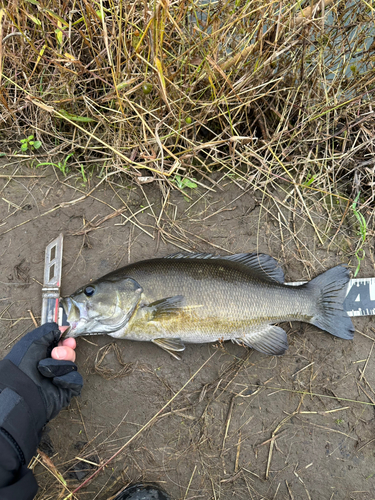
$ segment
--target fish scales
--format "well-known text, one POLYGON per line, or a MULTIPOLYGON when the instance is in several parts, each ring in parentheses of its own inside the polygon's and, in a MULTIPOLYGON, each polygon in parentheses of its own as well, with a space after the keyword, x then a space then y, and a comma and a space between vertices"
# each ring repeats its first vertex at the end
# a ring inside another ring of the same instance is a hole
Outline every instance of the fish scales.
POLYGON ((71 328, 70 336, 106 333, 114 337, 135 340, 151 340, 172 353, 184 350, 184 342, 200 343, 221 340, 233 340, 269 354, 281 354, 288 347, 285 331, 274 323, 285 321, 304 321, 315 325, 339 337, 349 339, 353 337, 354 327, 342 306, 349 277, 348 269, 340 265, 327 271, 308 283, 297 287, 291 287, 284 284, 284 275, 277 262, 269 255, 252 253, 221 257, 207 254, 180 255, 137 262, 113 272, 79 290, 63 301, 71 328))
POLYGON ((308 292, 276 283, 263 282, 253 277, 245 267, 229 261, 226 267, 218 265, 216 260, 209 261, 187 260, 170 262, 166 259, 157 259, 140 264, 130 265, 127 269, 127 273, 143 286, 147 300, 152 303, 162 296, 166 297, 182 295, 186 298, 185 310, 190 314, 173 315, 165 325, 169 329, 168 334, 174 336, 182 331, 189 332, 194 336, 184 339, 188 342, 198 342, 198 338, 212 337, 230 339, 233 333, 242 331, 250 326, 255 326, 272 321, 305 320, 311 318, 311 297, 308 292), (159 276, 163 279, 160 284, 155 280, 155 276, 159 276), (204 279, 206 283, 205 288, 199 285, 204 279), (271 299, 273 303, 272 311, 269 306, 271 299))

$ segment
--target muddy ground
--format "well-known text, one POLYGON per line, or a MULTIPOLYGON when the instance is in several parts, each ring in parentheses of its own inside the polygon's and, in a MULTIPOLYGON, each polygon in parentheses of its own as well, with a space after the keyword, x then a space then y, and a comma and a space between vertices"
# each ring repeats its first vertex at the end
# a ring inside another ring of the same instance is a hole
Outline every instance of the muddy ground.
MULTIPOLYGON (((286 325, 290 347, 283 357, 270 357, 230 343, 222 345, 188 345, 180 362, 153 344, 120 340, 115 342, 125 365, 124 376, 108 379, 122 370, 112 347, 107 353, 101 348, 114 343, 109 336, 79 338, 76 360, 85 382, 82 395, 48 425, 42 446, 72 492, 102 463, 113 455, 166 405, 200 368, 199 372, 165 409, 89 484, 77 492, 76 498, 105 500, 131 481, 159 482, 176 500, 209 499, 336 499, 366 500, 375 498, 375 446, 373 345, 375 337, 371 318, 354 319, 356 330, 354 341, 342 341, 305 324, 286 325), (106 353, 99 373, 97 359, 106 353)), ((128 263, 184 250, 220 253, 232 253, 259 250, 281 260, 287 281, 307 279, 340 262, 350 262, 355 268, 355 259, 350 259, 356 238, 352 220, 342 219, 345 207, 338 204, 331 211, 310 198, 306 202, 319 234, 331 236, 322 243, 293 196, 280 189, 272 199, 242 182, 217 173, 189 192, 191 202, 180 191, 171 191, 165 204, 158 183, 137 186, 115 175, 100 184, 98 179, 86 185, 78 177, 64 177, 50 169, 33 171, 11 160, 0 167, 0 355, 5 355, 19 337, 33 327, 29 311, 39 320, 45 246, 62 231, 64 235, 62 294, 68 294, 91 280, 128 263)), ((63 498, 69 494, 54 477, 51 465, 39 457, 34 469, 40 487, 39 500, 63 498)), ((372 237, 369 231, 367 252, 359 276, 374 276, 372 237)))

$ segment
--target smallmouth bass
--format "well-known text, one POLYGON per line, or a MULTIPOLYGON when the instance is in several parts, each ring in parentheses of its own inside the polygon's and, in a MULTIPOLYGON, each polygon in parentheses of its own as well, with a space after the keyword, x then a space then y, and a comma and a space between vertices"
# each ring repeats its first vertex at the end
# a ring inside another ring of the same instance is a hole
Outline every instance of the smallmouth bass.
POLYGON ((266 354, 276 355, 283 354, 288 347, 286 332, 275 324, 285 321, 300 321, 309 323, 342 339, 352 339, 355 331, 352 322, 343 307, 350 272, 345 266, 339 265, 321 274, 309 282, 299 286, 284 285, 284 274, 276 260, 265 254, 245 253, 228 256, 216 256, 209 254, 180 254, 134 263, 112 272, 78 290, 69 297, 61 299, 71 328, 67 336, 74 337, 97 334, 107 334, 115 338, 154 342, 174 356, 185 349, 184 343, 200 343, 230 340, 248 346, 266 354))

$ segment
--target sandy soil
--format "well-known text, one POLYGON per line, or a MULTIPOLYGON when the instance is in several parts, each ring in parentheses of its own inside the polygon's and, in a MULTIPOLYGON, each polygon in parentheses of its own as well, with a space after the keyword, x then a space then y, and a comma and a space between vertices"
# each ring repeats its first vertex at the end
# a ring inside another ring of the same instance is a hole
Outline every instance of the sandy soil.
MULTIPOLYGON (((354 319, 357 331, 353 341, 339 340, 306 324, 285 325, 291 347, 283 357, 271 357, 228 343, 221 345, 189 345, 179 362, 155 345, 122 340, 115 342, 126 368, 125 375, 109 380, 95 369, 98 357, 106 352, 102 348, 113 343, 113 338, 102 336, 78 339, 77 362, 85 381, 82 395, 48 425, 42 447, 73 491, 102 463, 141 430, 139 434, 92 482, 77 493, 79 499, 107 499, 127 483, 141 480, 158 482, 176 499, 273 499, 366 500, 375 498, 374 460, 375 446, 374 402, 375 374, 372 350, 375 340, 371 318, 354 319), (140 429, 167 405, 147 429, 140 429)), ((0 356, 4 355, 19 337, 33 326, 29 311, 39 318, 45 246, 60 233, 64 232, 63 294, 67 295, 90 280, 133 261, 169 254, 183 249, 224 254, 257 250, 270 254, 281 262, 288 281, 307 279, 340 262, 347 262, 354 234, 347 221, 341 226, 329 250, 321 245, 314 230, 291 197, 285 201, 285 193, 273 193, 284 203, 277 208, 274 200, 218 173, 201 182, 210 189, 189 190, 190 202, 178 191, 171 192, 165 205, 159 188, 155 183, 139 187, 113 176, 94 189, 94 182, 85 187, 78 178, 63 178, 50 169, 31 171, 15 163, 0 168, 0 317, 1 323, 0 356)), ((42 462, 36 464, 35 471, 40 487, 39 499, 63 498, 68 494, 42 462)), ((313 220, 324 232, 327 220, 325 208, 310 204, 313 220)), ((118 374, 121 369, 113 349, 109 349, 101 366, 118 374)), ((374 276, 372 253, 369 248, 359 275, 374 276)), ((337 206, 337 221, 341 219, 344 208, 337 206)), ((338 226, 328 228, 332 240, 338 226)))

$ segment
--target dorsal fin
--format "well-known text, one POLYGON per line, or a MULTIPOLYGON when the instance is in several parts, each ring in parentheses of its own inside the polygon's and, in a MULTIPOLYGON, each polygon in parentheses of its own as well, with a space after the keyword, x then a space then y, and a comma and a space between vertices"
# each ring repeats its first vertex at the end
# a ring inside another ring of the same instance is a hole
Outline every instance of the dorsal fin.
POLYGON ((171 254, 163 258, 167 259, 220 259, 224 257, 207 253, 187 253, 177 252, 179 253, 171 254))
POLYGON ((284 283, 285 279, 284 274, 277 261, 272 257, 266 254, 252 252, 254 253, 244 253, 225 256, 216 255, 205 253, 194 253, 190 254, 178 253, 170 255, 164 258, 175 259, 196 259, 200 260, 207 259, 226 260, 239 263, 247 267, 261 279, 273 282, 284 283))

